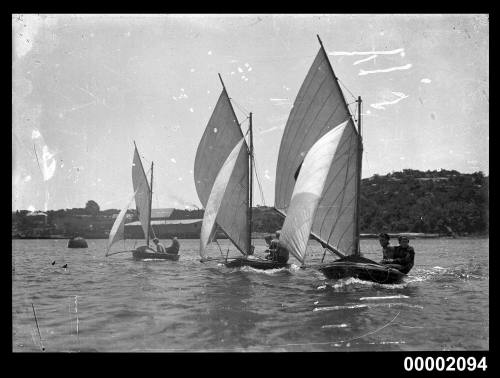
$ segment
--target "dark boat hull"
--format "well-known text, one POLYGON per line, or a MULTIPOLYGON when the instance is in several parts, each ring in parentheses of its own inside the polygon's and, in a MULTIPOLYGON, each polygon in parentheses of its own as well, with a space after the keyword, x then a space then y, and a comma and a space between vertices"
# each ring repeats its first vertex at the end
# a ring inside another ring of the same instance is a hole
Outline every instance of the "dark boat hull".
POLYGON ((260 269, 264 270, 286 268, 291 265, 286 263, 281 263, 274 261, 269 260, 257 259, 238 258, 231 261, 225 262, 225 266, 229 268, 233 268, 245 266, 249 266, 255 269, 260 269))
POLYGON ((138 260, 143 259, 155 259, 170 260, 175 261, 179 260, 179 254, 165 253, 159 253, 146 246, 141 246, 134 250, 132 253, 133 258, 138 260))
POLYGON ((81 237, 74 237, 76 238, 71 238, 68 242, 67 248, 88 248, 88 245, 85 239, 81 237))
POLYGON ((355 256, 348 256, 333 262, 321 265, 315 268, 324 274, 328 279, 339 279, 352 277, 363 280, 375 282, 383 284, 390 284, 399 282, 407 275, 394 268, 387 267, 366 258, 355 256))

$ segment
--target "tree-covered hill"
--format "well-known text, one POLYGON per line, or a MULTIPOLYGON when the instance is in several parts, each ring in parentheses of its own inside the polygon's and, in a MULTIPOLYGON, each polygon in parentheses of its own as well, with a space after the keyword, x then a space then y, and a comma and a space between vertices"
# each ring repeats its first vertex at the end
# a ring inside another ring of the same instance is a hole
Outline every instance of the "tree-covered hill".
POLYGON ((361 191, 361 232, 368 233, 374 233, 383 231, 392 232, 456 233, 460 235, 473 234, 484 234, 488 232, 488 178, 480 172, 469 174, 462 174, 453 170, 428 171, 424 172, 416 170, 406 169, 401 172, 394 172, 384 176, 378 175, 362 180, 361 191))
MULTIPOLYGON (((480 172, 469 174, 462 174, 453 170, 428 171, 424 172, 416 170, 406 169, 401 172, 395 172, 385 175, 375 175, 361 181, 361 214, 360 233, 377 233, 381 232, 396 233, 408 232, 440 234, 473 235, 487 234, 489 214, 488 208, 489 186, 489 179, 480 172)), ((74 234, 99 237, 106 237, 119 210, 115 209, 100 210, 99 205, 92 200, 87 202, 86 207, 61 210, 48 210, 45 215, 35 216, 26 210, 17 211, 12 214, 12 234, 30 236, 70 235, 74 234)), ((264 206, 253 207, 253 219, 252 232, 271 233, 281 228, 284 219, 270 207, 264 206)), ((203 219, 203 210, 174 209, 169 216, 170 219, 203 219)), ((137 220, 136 210, 133 208, 128 210, 130 221, 137 220)))

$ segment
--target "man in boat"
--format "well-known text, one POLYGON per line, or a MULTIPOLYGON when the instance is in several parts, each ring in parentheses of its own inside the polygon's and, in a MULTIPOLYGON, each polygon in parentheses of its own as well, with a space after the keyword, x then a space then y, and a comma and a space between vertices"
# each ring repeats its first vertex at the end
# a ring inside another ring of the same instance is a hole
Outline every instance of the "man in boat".
POLYGON ((278 242, 278 246, 277 249, 274 254, 273 260, 279 263, 281 263, 286 264, 289 258, 289 251, 283 246, 278 242))
POLYGON ((379 242, 383 249, 383 258, 381 262, 379 263, 384 264, 386 264, 394 258, 394 253, 395 247, 389 245, 390 241, 390 236, 386 233, 380 233, 379 236, 379 242))
POLYGON ((398 270, 405 274, 406 274, 410 271, 414 264, 414 258, 415 252, 413 247, 409 246, 409 241, 408 237, 404 236, 399 236, 398 240, 400 245, 396 247, 392 247, 392 254, 380 262, 385 265, 398 270))
POLYGON ((158 254, 159 253, 166 253, 166 251, 165 246, 161 243, 160 243, 158 238, 154 238, 153 241, 153 242, 156 246, 158 254))
POLYGON ((178 237, 173 237, 172 240, 172 244, 168 249, 166 252, 170 254, 178 254, 180 248, 180 244, 177 238, 178 237))
POLYGON ((269 247, 267 251, 269 253, 265 258, 269 260, 275 260, 275 255, 277 250, 279 246, 279 242, 280 230, 275 231, 275 238, 268 242, 270 237, 266 237, 265 239, 269 246, 269 247))
POLYGON ((410 271, 414 264, 414 260, 415 252, 413 247, 409 245, 409 238, 405 236, 399 236, 398 240, 399 242, 399 246, 395 248, 394 259, 393 261, 402 267, 397 269, 406 274, 410 271))

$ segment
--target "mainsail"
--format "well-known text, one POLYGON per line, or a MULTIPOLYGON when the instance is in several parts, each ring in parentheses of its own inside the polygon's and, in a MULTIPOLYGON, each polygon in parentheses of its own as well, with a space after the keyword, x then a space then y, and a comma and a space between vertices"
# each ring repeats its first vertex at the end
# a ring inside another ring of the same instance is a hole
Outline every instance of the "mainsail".
POLYGON ((299 176, 305 170, 304 161, 306 155, 313 145, 325 135, 346 122, 345 134, 338 147, 340 155, 336 157, 328 173, 312 222, 311 235, 334 250, 346 254, 356 253, 357 249, 357 198, 358 194, 357 179, 359 171, 358 158, 361 144, 344 97, 322 44, 320 49, 298 93, 288 119, 281 142, 276 172, 275 207, 279 212, 288 217, 293 191, 299 176))
POLYGON ((147 238, 149 224, 151 204, 151 190, 136 146, 135 148, 132 168, 132 173, 133 189, 135 193, 135 199, 139 220, 143 229, 145 238, 147 238))
MULTIPOLYGON (((212 192, 217 196, 221 194, 215 194, 221 188, 215 188, 214 183, 228 157, 239 143, 243 143, 240 151, 236 156, 234 172, 226 184, 228 189, 224 191, 224 197, 218 209, 215 221, 224 231, 229 238, 243 254, 247 254, 249 250, 249 242, 248 238, 249 222, 247 215, 249 203, 249 177, 248 148, 225 87, 224 87, 199 144, 195 160, 194 173, 195 185, 200 201, 207 211, 208 201, 212 192)), ((215 230, 210 229, 213 234, 215 230)))
POLYGON ((134 194, 127 205, 127 206, 122 209, 118 215, 113 225, 109 235, 108 242, 106 250, 106 256, 107 256, 112 245, 116 242, 124 239, 124 228, 126 217, 126 213, 131 204, 134 199, 135 193, 134 194))
POLYGON ((248 250, 247 226, 246 218, 238 217, 235 211, 241 211, 240 204, 248 200, 248 188, 243 190, 245 181, 248 180, 248 170, 245 174, 244 166, 241 166, 241 161, 246 162, 247 153, 245 140, 242 138, 229 155, 220 170, 214 182, 213 187, 206 205, 203 220, 200 237, 200 254, 202 258, 206 258, 206 248, 210 240, 217 222, 221 225, 232 241, 242 252, 246 254, 248 250))
MULTIPOLYGON (((345 196, 345 191, 355 191, 355 187, 350 183, 354 180, 345 180, 349 176, 350 166, 349 161, 353 160, 351 148, 357 144, 358 135, 351 122, 346 121, 331 130, 317 141, 308 152, 302 164, 302 168, 294 187, 286 218, 281 231, 280 241, 301 263, 305 260, 307 244, 311 230, 319 220, 324 219, 324 214, 328 212, 321 207, 325 197, 345 196), (327 183, 331 187, 326 187, 327 183)), ((318 228, 321 236, 328 236, 324 240, 335 241, 338 249, 345 251, 353 245, 353 215, 356 209, 352 202, 343 206, 335 207, 331 213, 335 215, 336 225, 331 229, 318 228)))
POLYGON ((202 137, 198 147, 195 159, 194 172, 195 185, 201 204, 205 207, 213 185, 214 181, 224 162, 234 147, 241 139, 243 135, 226 90, 227 89, 223 88, 213 112, 202 137))

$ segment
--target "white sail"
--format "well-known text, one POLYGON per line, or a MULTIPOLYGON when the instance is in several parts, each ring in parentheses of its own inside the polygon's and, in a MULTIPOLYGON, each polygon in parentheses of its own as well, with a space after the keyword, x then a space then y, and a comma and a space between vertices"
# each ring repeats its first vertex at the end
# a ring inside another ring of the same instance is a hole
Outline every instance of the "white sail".
MULTIPOLYGON (((194 168, 194 174, 195 184, 200 201, 205 208, 207 205, 209 196, 214 192, 214 182, 226 160, 235 147, 244 137, 225 88, 223 89, 197 149, 194 168)), ((223 199, 217 212, 216 224, 220 226, 233 243, 243 254, 247 254, 249 250, 249 227, 247 215, 249 200, 249 178, 248 147, 245 141, 235 163, 235 172, 231 177, 226 194, 223 199)))
MULTIPOLYGON (((347 161, 349 160, 350 152, 349 148, 356 142, 358 135, 351 122, 346 121, 331 130, 317 141, 306 154, 301 169, 294 186, 291 200, 285 221, 283 225, 280 237, 280 241, 289 251, 295 257, 301 262, 305 262, 307 243, 319 209, 324 213, 330 209, 321 209, 324 202, 325 193, 340 193, 345 192, 347 187, 351 190, 349 183, 345 179, 349 170, 347 161), (334 175, 334 179, 331 183, 327 179, 334 175), (326 187, 327 183, 331 187, 326 187)), ((334 206, 333 211, 336 215, 339 222, 349 218, 349 224, 353 219, 355 206, 341 207, 334 206), (345 214, 339 214, 340 209, 345 214)), ((354 232, 344 234, 341 239, 348 239, 352 243, 354 232)), ((331 232, 331 228, 326 231, 331 232)))
MULTIPOLYGON (((298 93, 288 119, 280 146, 276 173, 275 206, 282 214, 287 215, 297 177, 302 170, 306 154, 319 139, 339 125, 348 122, 347 129, 355 132, 349 109, 324 49, 322 45, 298 93)), ((311 233, 322 241, 340 252, 347 254, 354 253, 357 247, 355 242, 356 224, 356 199, 357 195, 356 178, 358 168, 357 158, 360 146, 358 138, 346 137, 347 143, 341 145, 343 159, 336 160, 326 178, 325 188, 320 200, 312 224, 311 233)))
POLYGON ((120 212, 117 217, 113 225, 109 235, 108 242, 106 250, 106 257, 109 252, 112 245, 118 241, 124 239, 124 228, 126 217, 126 213, 134 199, 135 193, 134 193, 129 202, 120 212))
POLYGON ((224 162, 236 144, 240 141, 243 136, 238 121, 231 104, 227 92, 223 89, 202 137, 198 146, 193 170, 196 190, 199 198, 202 205, 205 206, 213 186, 214 181, 224 162))
POLYGON ((247 148, 244 138, 242 138, 233 149, 223 164, 215 180, 205 208, 204 216, 200 236, 200 254, 202 258, 206 258, 206 248, 210 241, 217 223, 221 226, 234 244, 245 254, 248 252, 248 228, 246 215, 246 211, 242 211, 248 203, 248 186, 244 186, 248 179, 248 171, 247 148), (240 214, 244 214, 246 216, 241 218, 240 214))
POLYGON ((135 199, 139 220, 143 229, 145 239, 148 234, 148 227, 150 215, 151 203, 150 205, 151 197, 151 191, 137 148, 135 148, 132 166, 132 173, 133 189, 135 193, 135 199))

